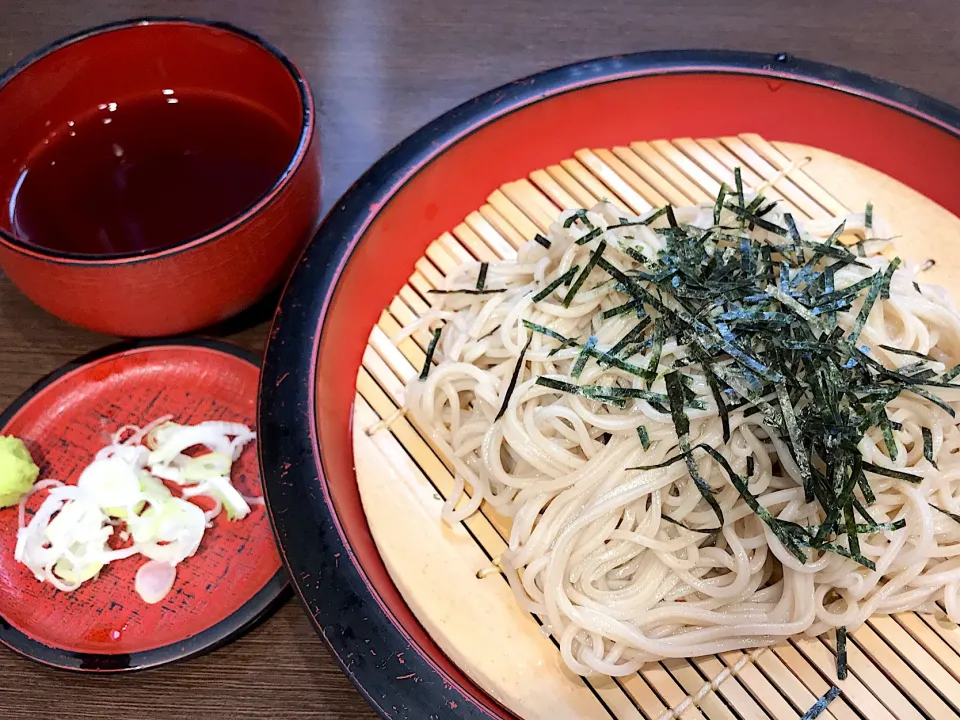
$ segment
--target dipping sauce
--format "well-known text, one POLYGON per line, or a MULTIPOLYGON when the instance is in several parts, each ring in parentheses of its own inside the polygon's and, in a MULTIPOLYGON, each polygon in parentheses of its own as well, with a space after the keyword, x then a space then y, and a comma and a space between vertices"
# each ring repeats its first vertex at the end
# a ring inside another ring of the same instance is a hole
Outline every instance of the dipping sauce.
POLYGON ((268 112, 222 95, 180 93, 174 90, 158 90, 148 96, 105 104, 57 129, 29 156, 9 204, 11 227, 19 240, 56 251, 84 254, 110 254, 149 251, 182 243, 214 230, 255 204, 278 180, 295 153, 300 128, 286 128, 268 112))

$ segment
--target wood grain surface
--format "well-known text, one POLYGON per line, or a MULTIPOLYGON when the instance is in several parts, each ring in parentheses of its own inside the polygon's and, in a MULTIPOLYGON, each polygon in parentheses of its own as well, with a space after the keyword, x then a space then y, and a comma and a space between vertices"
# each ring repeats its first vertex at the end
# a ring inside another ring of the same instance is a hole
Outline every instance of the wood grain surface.
MULTIPOLYGON (((846 0, 842 2, 791 0, 677 0, 673 2, 554 0, 287 0, 275 3, 234 0, 185 2, 82 0, 0 1, 0 68, 64 34, 108 21, 145 15, 182 15, 227 20, 258 33, 288 53, 309 78, 317 97, 324 157, 324 207, 328 207, 371 162, 420 125, 454 105, 503 82, 559 64, 601 55, 681 47, 716 47, 790 53, 871 73, 960 105, 960 3, 955 0, 846 0)), ((214 718, 340 718, 355 720, 375 717, 336 666, 296 603, 290 601, 279 613, 236 643, 198 660, 133 676, 96 677, 67 674, 41 667, 0 648, 0 718, 214 718)), ((38 310, 0 276, 0 403, 6 404, 37 379, 70 358, 109 343, 112 339, 72 328, 38 310)), ((272 303, 268 302, 216 333, 256 349, 262 347, 272 303)))

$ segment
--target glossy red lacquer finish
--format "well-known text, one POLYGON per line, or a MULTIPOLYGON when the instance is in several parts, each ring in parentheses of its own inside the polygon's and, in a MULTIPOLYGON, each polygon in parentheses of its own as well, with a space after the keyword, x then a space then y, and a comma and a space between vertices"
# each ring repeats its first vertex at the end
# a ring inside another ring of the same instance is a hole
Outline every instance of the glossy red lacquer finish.
POLYGON ((0 81, 0 146, 5 150, 0 165, 0 265, 22 291, 41 306, 71 323, 118 335, 145 336, 180 333, 226 319, 252 304, 285 278, 289 268, 317 224, 320 204, 319 150, 313 103, 307 83, 288 60, 254 36, 224 25, 161 19, 107 26, 57 44, 24 61, 0 81), (208 93, 267 112, 290 135, 289 156, 278 166, 286 168, 253 207, 242 207, 220 228, 167 249, 117 255, 70 255, 29 245, 14 235, 7 208, 27 158, 71 128, 69 123, 104 104, 137 98, 169 88, 179 92, 208 93))
MULTIPOLYGON (((67 652, 102 655, 134 655, 183 642, 205 631, 237 612, 273 578, 281 567, 264 507, 256 505, 249 517, 231 523, 223 513, 207 531, 196 554, 179 565, 173 591, 159 604, 147 605, 134 591, 134 576, 144 557, 136 556, 112 563, 94 580, 67 594, 39 581, 13 557, 18 520, 16 507, 0 510, 0 618, 33 640, 67 652)), ((72 484, 99 449, 110 442, 110 434, 126 423, 141 425, 167 413, 183 424, 218 419, 254 425, 258 367, 232 354, 205 347, 172 344, 136 349, 104 357, 68 372, 26 400, 0 431, 23 439, 41 470, 41 478, 53 477, 72 484)), ((262 494, 255 447, 247 447, 234 467, 231 479, 241 492, 254 497, 262 494)), ((28 511, 36 510, 47 493, 42 490, 29 500, 28 511)))
POLYGON ((424 162, 411 160, 395 194, 383 207, 372 207, 370 222, 341 275, 327 309, 316 367, 315 413, 323 473, 342 532, 381 605, 428 658, 480 705, 497 715, 505 713, 442 654, 408 608, 389 577, 370 534, 360 502, 353 465, 350 413, 355 393, 353 382, 372 325, 408 276, 428 244, 482 204, 489 193, 502 184, 573 155, 578 148, 623 146, 634 140, 688 137, 718 137, 753 131, 771 140, 803 143, 833 151, 887 173, 960 215, 960 141, 951 133, 917 117, 852 94, 796 80, 721 71, 699 72, 694 67, 689 73, 627 78, 580 88, 571 80, 569 91, 539 101, 494 120, 496 110, 452 146, 424 162))

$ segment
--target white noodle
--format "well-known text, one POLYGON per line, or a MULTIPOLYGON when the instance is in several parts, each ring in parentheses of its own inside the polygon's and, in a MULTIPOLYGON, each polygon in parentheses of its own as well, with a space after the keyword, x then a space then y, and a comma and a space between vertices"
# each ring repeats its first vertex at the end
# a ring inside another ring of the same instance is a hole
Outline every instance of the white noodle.
MULTIPOLYGON (((522 247, 516 260, 489 264, 485 287, 507 289, 490 295, 448 294, 407 335, 446 323, 428 378, 407 385, 405 403, 411 417, 455 470, 455 490, 444 506, 444 518, 452 524, 469 516, 485 501, 513 520, 508 549, 499 562, 521 606, 535 614, 558 640, 565 663, 577 674, 627 675, 651 660, 702 655, 775 644, 794 634, 817 634, 843 626, 853 630, 873 614, 943 606, 952 620, 960 620, 960 525, 929 505, 960 513, 960 430, 946 412, 916 395, 904 393, 888 404, 888 416, 903 426, 895 432, 898 459, 890 461, 876 427, 858 445, 866 461, 922 476, 919 486, 868 473, 877 500, 868 509, 877 523, 906 519, 905 530, 861 534, 862 555, 876 563, 876 572, 835 553, 808 550, 808 562, 800 563, 751 509, 714 462, 699 462, 700 473, 715 490, 726 521, 716 540, 662 520, 666 515, 691 527, 716 526, 717 518, 702 498, 683 463, 648 471, 629 470, 676 456, 679 442, 671 417, 641 399, 620 408, 536 385, 540 375, 580 385, 636 380, 629 373, 590 361, 578 378, 570 374, 580 348, 556 349, 558 342, 522 326, 524 319, 576 340, 595 335, 600 350, 610 349, 637 321, 631 313, 603 319, 600 314, 630 299, 612 288, 608 274, 596 268, 567 309, 562 304, 566 286, 535 304, 530 297, 573 265, 584 268, 597 243, 574 244, 586 232, 578 222, 566 230, 559 221, 550 228, 550 249, 532 242, 522 247), (502 418, 495 422, 519 356, 530 338, 522 371, 502 418), (921 428, 931 428, 937 470, 924 458, 921 428), (636 429, 645 426, 652 446, 644 451, 636 429)), ((756 467, 748 485, 774 517, 815 526, 825 517, 818 503, 806 503, 798 469, 787 446, 767 426, 761 413, 730 412, 731 440, 724 444, 721 422, 705 377, 693 374, 692 388, 708 409, 690 411, 690 443, 714 446, 742 476, 751 456, 756 467)), ((930 286, 915 290, 916 268, 902 268, 893 275, 889 298, 875 304, 859 342, 875 348, 872 356, 893 369, 917 360, 875 347, 881 344, 931 355, 937 373, 960 363, 960 317, 945 292, 930 286)), ((603 238, 611 248, 631 247, 651 258, 662 248, 662 238, 646 226, 604 230, 603 238)), ((892 233, 879 217, 867 228, 862 213, 846 218, 848 228, 865 240, 868 252, 878 252, 892 233)), ((888 260, 875 254, 836 273, 838 289, 886 267, 888 260)), ((677 220, 705 228, 713 225, 711 206, 676 209, 677 220)), ((474 287, 480 264, 461 265, 448 279, 447 290, 474 287)), ((588 212, 590 224, 602 228, 620 222, 624 213, 603 203, 588 212)), ((838 224, 836 220, 801 227, 805 237, 823 241, 838 224)), ((667 368, 688 353, 672 339, 664 345, 660 368, 667 368)), ((938 396, 960 410, 959 389, 935 388, 938 396)), ((848 330, 862 301, 858 301, 838 322, 848 330)), ((649 349, 627 358, 633 365, 647 366, 649 349)), ((777 208, 767 218, 783 225, 777 208)), ((664 393, 662 375, 652 388, 664 393)))

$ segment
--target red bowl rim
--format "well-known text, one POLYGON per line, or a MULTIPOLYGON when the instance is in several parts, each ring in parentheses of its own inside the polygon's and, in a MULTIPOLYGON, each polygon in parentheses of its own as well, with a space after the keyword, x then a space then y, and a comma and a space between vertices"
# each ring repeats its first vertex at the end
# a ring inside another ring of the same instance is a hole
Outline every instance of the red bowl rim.
MULTIPOLYGON (((250 630, 280 607, 290 595, 288 579, 285 568, 281 568, 235 612, 185 640, 128 654, 103 654, 73 651, 45 644, 13 626, 0 615, 0 644, 29 659, 54 668, 72 671, 110 674, 143 670, 198 656, 222 647, 250 630)), ((0 428, 5 427, 30 400, 45 388, 84 366, 111 356, 138 350, 147 350, 159 347, 196 347, 231 355, 256 367, 260 366, 260 358, 245 348, 220 340, 196 336, 182 336, 162 339, 130 340, 113 344, 71 360, 34 383, 0 413, 0 428)))
POLYGON ((332 500, 317 435, 316 374, 319 348, 330 305, 340 277, 374 217, 408 180, 449 148, 484 125, 547 98, 589 86, 635 77, 677 74, 736 74, 778 78, 814 85, 861 97, 938 127, 960 140, 960 110, 932 97, 862 73, 785 55, 719 50, 676 50, 647 52, 596 59, 548 70, 491 90, 452 109, 402 141, 361 176, 332 207, 288 281, 275 316, 265 354, 259 394, 260 463, 266 504, 284 564, 307 614, 350 680, 382 717, 490 718, 496 716, 428 656, 388 609, 353 550, 332 500), (376 650, 375 659, 404 654, 404 672, 416 674, 417 685, 406 684, 365 655, 376 650))
POLYGON ((203 235, 157 250, 118 253, 86 254, 58 251, 33 245, 20 240, 12 233, 0 228, 0 243, 15 252, 45 261, 68 265, 105 265, 132 264, 175 255, 211 242, 251 220, 267 207, 288 184, 306 156, 316 131, 314 99, 307 80, 293 62, 275 46, 258 35, 226 22, 175 16, 147 16, 112 22, 86 29, 59 39, 31 53, 0 75, 0 92, 16 76, 37 61, 66 47, 97 36, 134 27, 167 24, 191 25, 224 31, 255 43, 264 49, 283 65, 295 82, 299 92, 302 112, 299 138, 293 156, 272 186, 252 205, 203 235))

